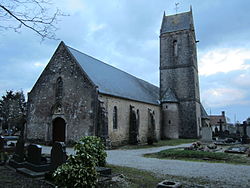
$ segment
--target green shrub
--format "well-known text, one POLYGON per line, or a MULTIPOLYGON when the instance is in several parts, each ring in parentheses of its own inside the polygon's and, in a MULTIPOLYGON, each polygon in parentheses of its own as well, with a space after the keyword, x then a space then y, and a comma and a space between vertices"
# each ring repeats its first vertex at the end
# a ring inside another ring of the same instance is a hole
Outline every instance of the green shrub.
POLYGON ((84 153, 73 156, 72 154, 69 158, 66 163, 58 167, 56 171, 52 174, 55 180, 56 185, 57 185, 61 187, 77 187, 90 188, 95 186, 97 182, 97 173, 95 167, 95 160, 92 156, 85 153, 84 153))
POLYGON ((79 142, 75 144, 74 149, 76 151, 76 155, 79 153, 87 153, 92 156, 96 159, 96 165, 99 166, 105 166, 106 164, 106 159, 107 155, 105 151, 105 147, 100 138, 95 136, 85 136, 87 137, 82 137, 79 142))
POLYGON ((53 174, 54 179, 56 184, 61 187, 77 187, 90 188, 95 186, 97 182, 97 173, 95 167, 98 166, 105 166, 106 162, 106 156, 105 147, 102 142, 100 138, 93 136, 81 137, 80 141, 75 144, 74 149, 77 154, 69 156, 66 163, 56 169, 56 170, 53 174))

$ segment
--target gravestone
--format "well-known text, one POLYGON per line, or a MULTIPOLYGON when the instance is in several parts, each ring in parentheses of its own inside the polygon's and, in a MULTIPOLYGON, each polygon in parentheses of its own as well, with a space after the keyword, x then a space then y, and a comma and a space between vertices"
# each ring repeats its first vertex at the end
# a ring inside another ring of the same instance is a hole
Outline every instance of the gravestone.
POLYGON ((236 127, 230 126, 229 126, 229 128, 228 126, 229 134, 236 134, 236 130, 237 132, 236 127))
POLYGON ((24 160, 25 155, 24 148, 25 143, 23 139, 21 138, 17 141, 16 145, 15 152, 13 156, 13 159, 17 162, 23 162, 24 160))
POLYGON ((41 164, 41 157, 42 147, 40 145, 30 144, 27 149, 27 162, 38 165, 41 164))
POLYGON ((26 162, 24 162, 22 166, 16 168, 16 171, 30 177, 42 177, 47 173, 49 172, 51 168, 51 164, 45 160, 47 158, 43 157, 42 156, 42 147, 39 145, 34 144, 30 144, 27 148, 27 158, 26 162))
POLYGON ((3 152, 4 150, 5 140, 3 136, 0 136, 0 152, 3 152))
POLYGON ((222 125, 225 123, 220 119, 219 118, 219 122, 217 122, 219 125, 219 132, 222 133, 223 132, 222 125))
POLYGON ((54 143, 51 150, 51 164, 52 170, 54 170, 59 166, 66 162, 66 156, 67 158, 66 151, 66 147, 64 143, 62 142, 54 142, 54 143))
POLYGON ((247 123, 245 120, 243 123, 243 133, 242 140, 242 144, 248 144, 249 141, 247 133, 247 123))
POLYGON ((216 127, 215 126, 215 131, 214 136, 218 136, 219 134, 218 128, 216 127))
POLYGON ((208 142, 212 141, 212 128, 210 127, 202 127, 202 141, 208 142))

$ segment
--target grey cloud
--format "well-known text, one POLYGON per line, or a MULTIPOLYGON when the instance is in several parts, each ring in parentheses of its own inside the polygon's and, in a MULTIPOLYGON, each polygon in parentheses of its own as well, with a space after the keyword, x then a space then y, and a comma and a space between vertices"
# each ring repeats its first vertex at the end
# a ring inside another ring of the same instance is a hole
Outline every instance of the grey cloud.
MULTIPOLYGON (((123 0, 115 1, 111 0, 101 1, 93 1, 89 0, 83 2, 87 3, 87 10, 82 12, 77 12, 68 17, 61 18, 62 20, 59 25, 59 30, 56 35, 68 45, 92 56, 116 66, 129 73, 158 85, 159 53, 159 44, 153 46, 147 43, 147 41, 158 41, 163 11, 165 10, 167 14, 175 14, 175 0, 139 0, 131 1, 123 0), (104 24, 105 28, 92 32, 89 26, 92 24, 104 24)), ((208 0, 179 0, 180 3, 178 12, 188 11, 191 4, 193 6, 194 22, 195 22, 197 38, 201 42, 197 44, 200 51, 224 45, 229 46, 236 46, 249 45, 250 33, 249 31, 250 27, 249 10, 250 2, 246 0, 237 1, 233 0, 218 0, 214 1, 208 0)), ((34 70, 29 67, 29 62, 42 61, 51 57, 59 42, 60 41, 46 41, 40 44, 40 38, 30 31, 24 30, 21 34, 9 32, 0 36, 0 49, 1 53, 0 60, 0 84, 1 82, 0 92, 9 88, 30 88, 35 82, 41 70, 34 70), (6 83, 3 88, 1 83, 6 83)), ((201 89, 213 87, 218 87, 223 85, 226 87, 233 83, 233 79, 243 72, 233 72, 229 74, 217 74, 212 77, 200 77, 201 89)), ((247 89, 235 84, 235 88, 247 89)))

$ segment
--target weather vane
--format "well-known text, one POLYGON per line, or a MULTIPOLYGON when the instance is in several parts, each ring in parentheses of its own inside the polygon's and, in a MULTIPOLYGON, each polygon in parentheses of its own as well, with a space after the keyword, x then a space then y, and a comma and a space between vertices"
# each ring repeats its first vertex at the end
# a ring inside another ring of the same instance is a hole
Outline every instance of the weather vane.
POLYGON ((176 8, 175 6, 176 13, 176 15, 179 8, 178 5, 181 3, 175 3, 176 8))

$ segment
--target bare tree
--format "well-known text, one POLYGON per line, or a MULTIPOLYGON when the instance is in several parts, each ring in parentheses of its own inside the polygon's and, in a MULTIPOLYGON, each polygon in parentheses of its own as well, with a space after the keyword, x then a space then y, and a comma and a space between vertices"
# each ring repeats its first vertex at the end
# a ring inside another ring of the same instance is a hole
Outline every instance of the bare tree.
POLYGON ((55 33, 57 29, 56 25, 58 21, 58 17, 65 16, 59 9, 52 9, 52 2, 49 0, 0 0, 0 29, 5 30, 13 30, 16 32, 20 32, 21 28, 24 27, 30 29, 36 33, 41 36, 42 40, 46 39, 56 39, 55 33))

